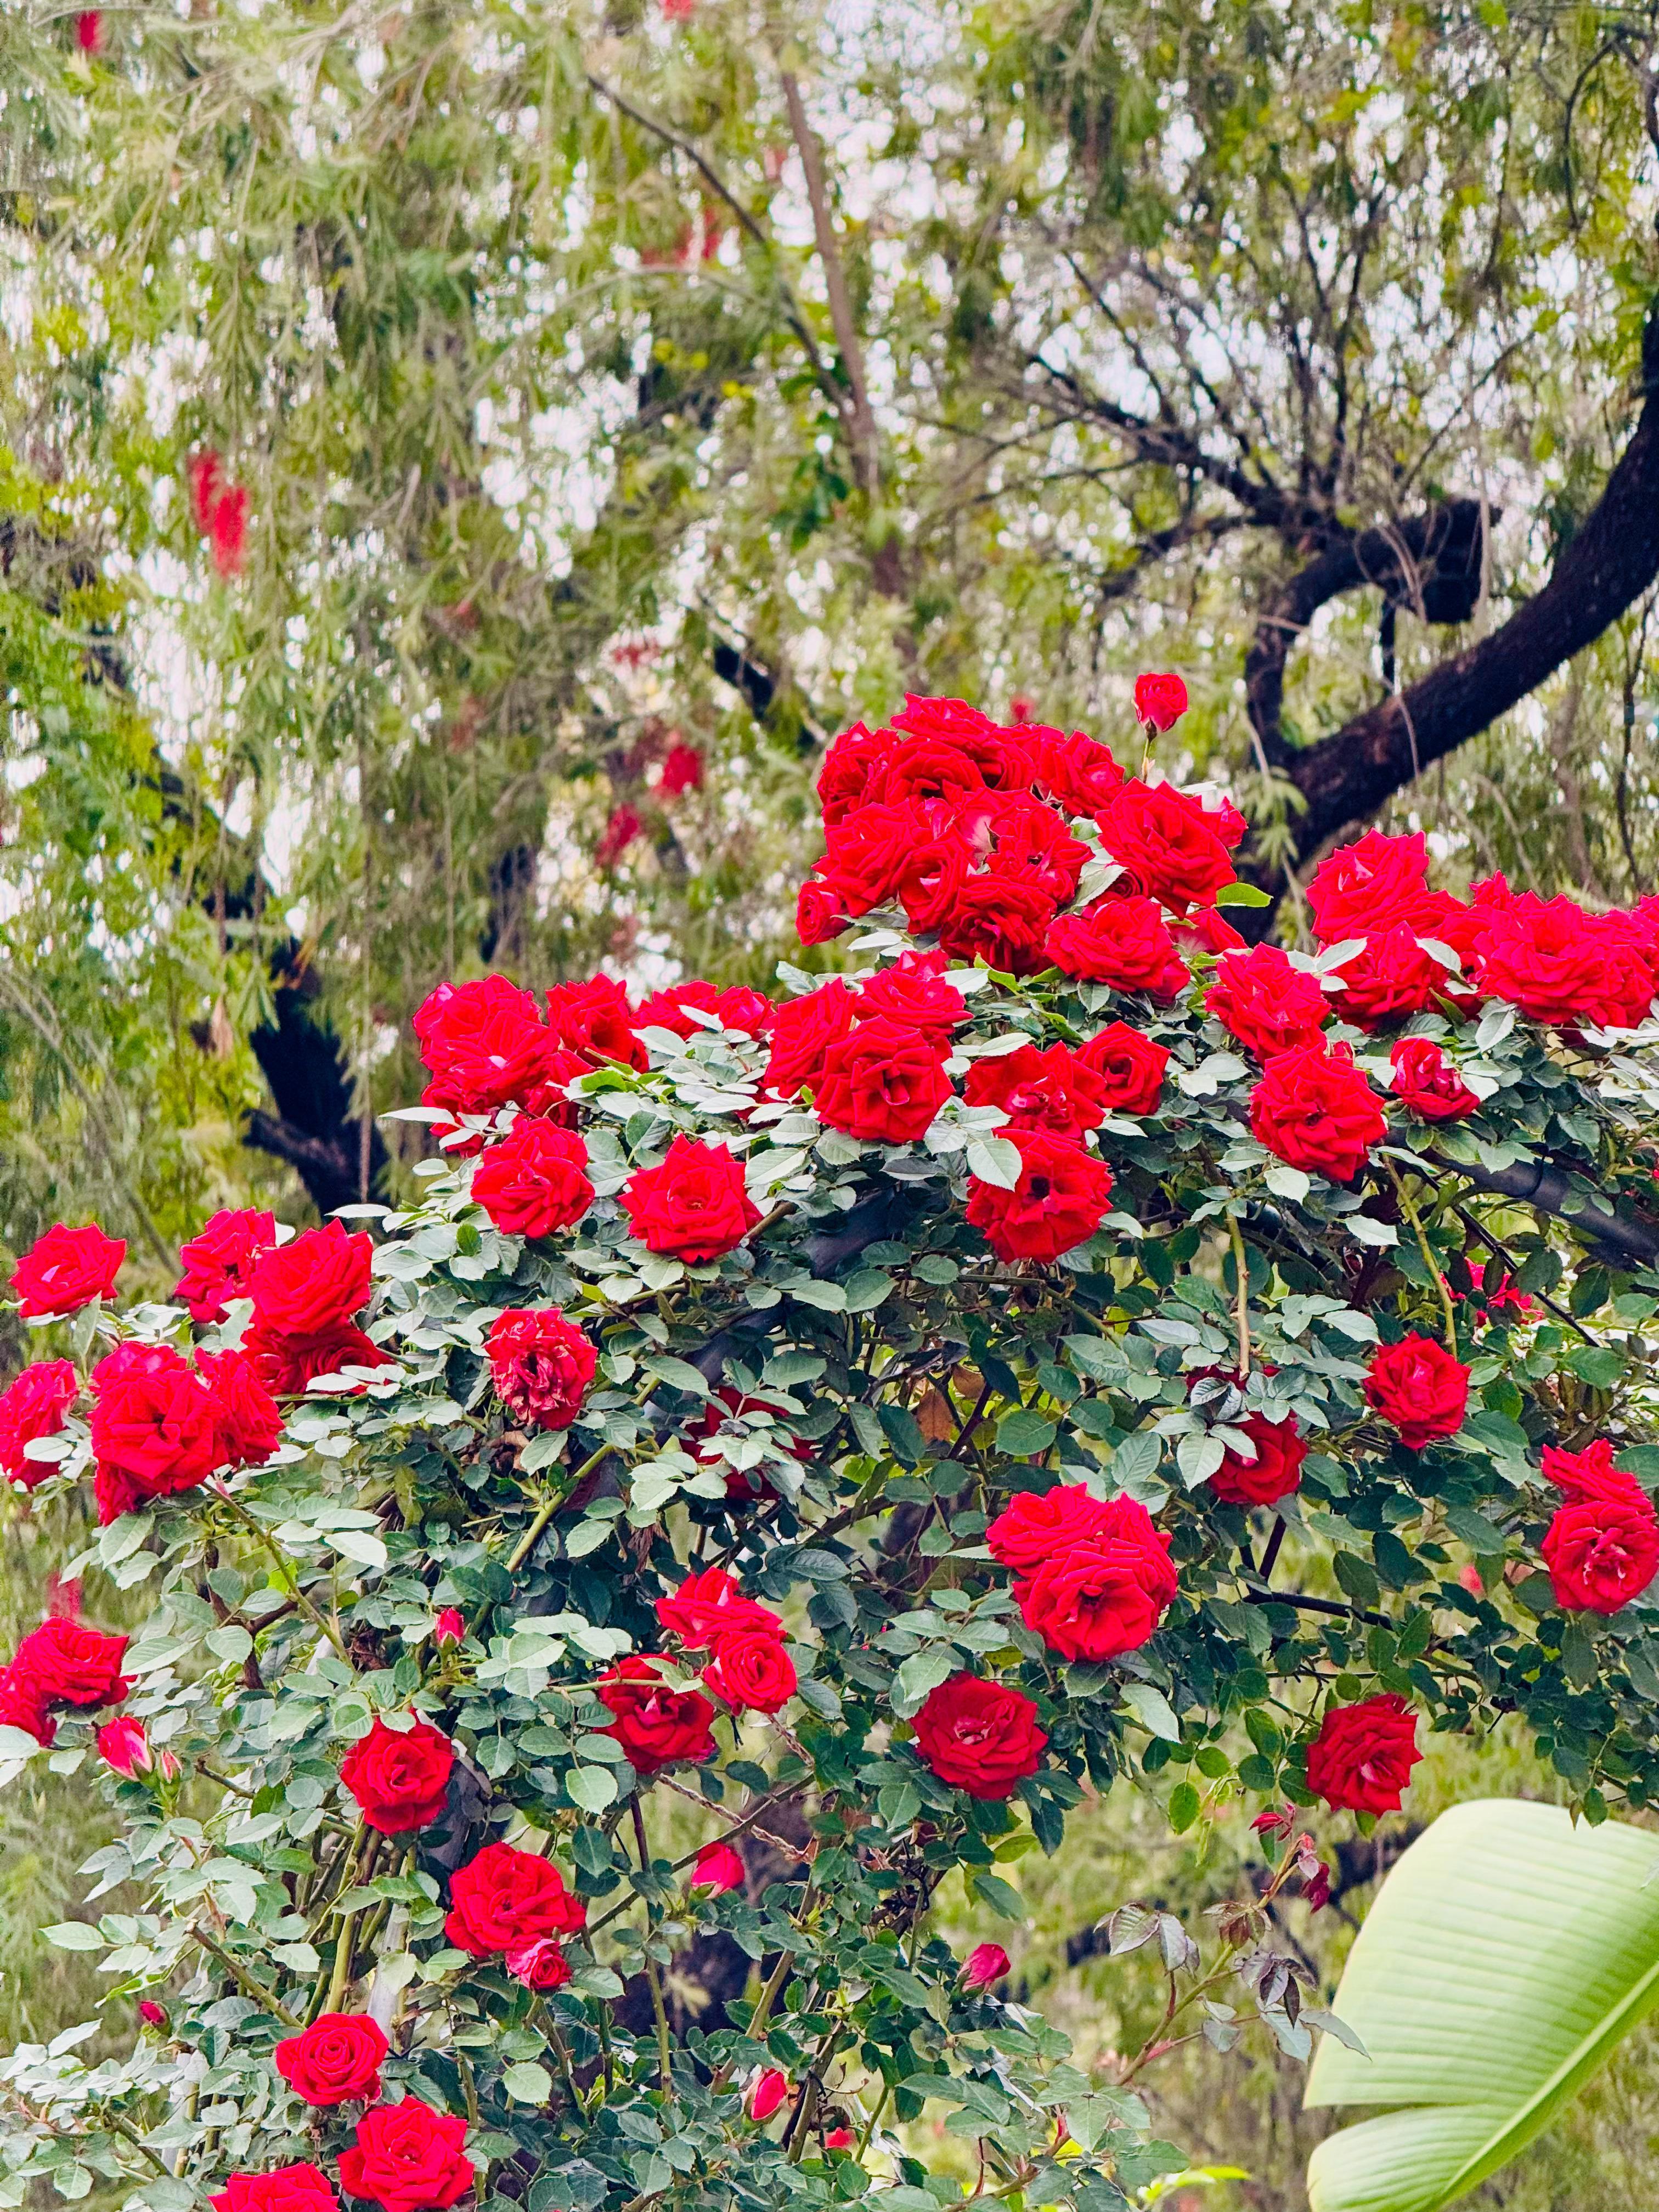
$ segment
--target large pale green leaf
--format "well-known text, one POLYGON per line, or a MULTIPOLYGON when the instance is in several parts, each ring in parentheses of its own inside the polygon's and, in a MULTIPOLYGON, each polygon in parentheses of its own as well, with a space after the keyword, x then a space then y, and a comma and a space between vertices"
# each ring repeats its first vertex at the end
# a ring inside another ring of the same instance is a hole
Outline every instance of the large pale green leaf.
POLYGON ((1315 2151, 1307 2176, 1312 2212, 1438 2212, 1512 2157, 1607 2059, 1619 2039, 1659 2002, 1659 1838, 1617 1823, 1576 1826, 1562 1809, 1516 1800, 1467 1804, 1445 1814, 1403 1856, 1386 1879, 1352 1953, 1333 2007, 1362 2037, 1369 2059, 1324 2037, 1308 2081, 1307 2105, 1396 2107, 1336 2133, 1315 2151))

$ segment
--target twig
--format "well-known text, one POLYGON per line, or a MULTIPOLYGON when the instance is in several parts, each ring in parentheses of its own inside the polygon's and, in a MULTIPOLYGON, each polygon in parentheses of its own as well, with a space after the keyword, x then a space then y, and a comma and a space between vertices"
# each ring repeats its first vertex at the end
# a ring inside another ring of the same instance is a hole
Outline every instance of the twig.
POLYGON ((269 1531, 265 1530, 222 1483, 216 1485, 216 1495, 230 1508, 232 1513, 269 1553, 286 1587, 289 1589, 299 1607, 332 1644, 339 1656, 349 1666, 350 1661, 338 1632, 320 1612, 300 1585, 298 1566, 287 1558, 269 1531))
POLYGON ((1445 1343, 1454 1360, 1458 1352, 1455 1313, 1446 1279, 1428 1243, 1419 1215, 1391 1160, 1384 1157, 1382 1161, 1403 1212, 1412 1224, 1421 1255, 1437 1291, 1443 1315, 1445 1343))
POLYGON ((273 1993, 255 1978, 215 1941, 193 1927, 189 1933, 197 1944, 216 1960, 233 1978, 245 1992, 283 2024, 297 2029, 301 2025, 300 2021, 273 1993))
POLYGON ((1229 1215, 1229 1226, 1237 1275, 1237 1323, 1238 1346, 1238 1378, 1241 1383, 1249 1380, 1251 1366, 1251 1343, 1248 1313, 1249 1289, 1248 1262, 1239 1220, 1236 1215, 1229 1215))
MULTIPOLYGON (((652 1999, 658 2035, 661 2087, 665 2099, 672 2093, 672 2037, 659 1971, 649 1948, 651 1929, 648 1925, 647 1941, 643 1954, 645 1972, 652 1999)), ((641 1807, 636 1794, 629 1802, 641 1874, 648 1875, 651 1864, 650 1852, 641 1807)), ((647 1900, 647 1911, 650 1922, 654 1923, 655 1911, 647 1900)))

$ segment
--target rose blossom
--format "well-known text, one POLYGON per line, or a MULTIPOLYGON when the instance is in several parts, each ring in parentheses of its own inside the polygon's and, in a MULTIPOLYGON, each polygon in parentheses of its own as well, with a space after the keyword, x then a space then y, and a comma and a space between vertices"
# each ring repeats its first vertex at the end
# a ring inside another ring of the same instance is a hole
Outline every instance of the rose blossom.
POLYGON ((1100 1226, 1114 1185, 1106 1164, 1078 1144, 1041 1129, 1014 1129, 1007 1134, 1021 1157, 1019 1177, 1012 1191, 969 1176, 966 1218, 983 1232, 999 1259, 1049 1262, 1088 1240, 1100 1226))
POLYGON ((886 1017, 879 1015, 860 1023, 828 1048, 817 1081, 815 1103, 820 1118, 828 1126, 860 1139, 901 1145, 921 1138, 952 1092, 950 1080, 944 1072, 944 1049, 937 1039, 920 1034, 886 1017))
POLYGON ((1256 1447, 1256 1459, 1251 1462, 1228 1447, 1221 1466, 1208 1480, 1213 1494, 1224 1502, 1242 1506, 1268 1506, 1298 1489, 1302 1468, 1310 1449, 1294 1416, 1276 1420, 1254 1410, 1228 1425, 1243 1430, 1256 1447))
POLYGON ((1331 1008, 1316 975, 1294 966, 1282 949, 1261 944, 1245 951, 1225 953, 1218 963, 1214 978, 1205 997, 1206 1010, 1258 1060, 1316 1043, 1331 1008))
POLYGON ((199 1375, 170 1346, 130 1340, 118 1345, 92 1370, 91 1449, 106 1485, 103 1495, 113 1502, 118 1495, 132 1504, 181 1492, 204 1482, 221 1460, 214 1400, 199 1375))
POLYGON ((464 1616, 458 1607, 445 1607, 439 1612, 434 1620, 433 1632, 434 1643, 441 1647, 449 1647, 460 1644, 465 1637, 465 1624, 464 1616))
POLYGON ((681 1763, 703 1765, 714 1758, 715 1749, 711 1729, 715 1709, 698 1692, 672 1692, 663 1683, 655 1663, 647 1656, 632 1655, 618 1661, 594 1684, 595 1695, 616 1716, 611 1726, 599 1732, 613 1736, 641 1778, 681 1763))
POLYGON ((1091 1071, 1099 1087, 1095 1095, 1106 1113, 1140 1117, 1156 1111, 1160 1102, 1170 1051, 1120 1020, 1090 1038, 1077 1052, 1078 1063, 1091 1071))
POLYGON ((994 1105, 1007 1114, 1009 1128, 1041 1129, 1060 1138, 1077 1138, 1098 1126, 1105 1112, 1100 1097, 1104 1086, 1091 1065, 1062 1042, 1040 1051, 1033 1045, 1022 1045, 1012 1053, 976 1060, 969 1066, 964 1085, 964 1097, 969 1106, 994 1105))
POLYGON ((726 1636, 758 1634, 781 1640, 785 1629, 780 1615, 742 1595, 734 1579, 724 1569, 712 1567, 686 1577, 671 1596, 656 1599, 654 1607, 661 1627, 691 1650, 707 1648, 726 1636))
POLYGON ((1109 895, 1091 902, 1080 913, 1060 915, 1048 930, 1045 946, 1048 957, 1063 974, 1081 980, 1103 982, 1121 993, 1145 992, 1162 1005, 1172 1001, 1189 981, 1188 971, 1178 955, 1159 908, 1150 897, 1109 895))
POLYGON ((1257 1140, 1287 1164, 1340 1182, 1351 1182, 1369 1158, 1370 1147, 1386 1134, 1387 1124, 1377 1094, 1354 1066, 1346 1047, 1310 1045, 1273 1056, 1250 1097, 1250 1127, 1257 1140))
POLYGON ((1423 1757, 1416 1744, 1416 1722, 1403 1696, 1391 1693, 1376 1696, 1353 1705, 1328 1707, 1307 1756, 1308 1786, 1330 1805, 1377 1815, 1398 1810, 1413 1765, 1423 1757))
POLYGON ((504 1962, 510 1975, 539 1994, 561 1988, 572 1980, 574 1970, 557 1940, 545 1936, 514 1944, 504 1954, 504 1962))
POLYGON ((1396 1343, 1380 1346, 1371 1356, 1363 1389, 1371 1410, 1395 1428, 1403 1443, 1413 1451, 1457 1432, 1467 1412, 1470 1370, 1435 1340, 1413 1333, 1396 1343))
POLYGON ((1172 672, 1144 672, 1136 678, 1133 694, 1136 719, 1165 734, 1188 710, 1188 690, 1181 675, 1172 672))
POLYGON ((758 2073, 750 2088, 747 2101, 748 2116, 753 2122, 763 2123, 770 2118, 789 2094, 788 2077, 778 2069, 769 2069, 758 2073))
POLYGON ((127 1780, 158 1773, 167 1783, 176 1779, 180 1771, 177 1759, 169 1752, 155 1753, 143 1723, 135 1716, 122 1715, 103 1724, 96 1733, 95 1744, 100 1758, 116 1773, 127 1780))
POLYGON ((1170 1557, 1170 1539, 1154 1527, 1144 1505, 1121 1494, 1107 1502, 1095 1527, 1048 1553, 1028 1576, 1016 1582, 1014 1593, 1026 1626, 1042 1637, 1049 1648, 1073 1660, 1105 1660, 1140 1647, 1152 1637, 1177 1592, 1176 1575, 1170 1557))
POLYGON ((750 1710, 769 1715, 779 1711, 798 1689, 797 1669, 777 1638, 757 1632, 721 1634, 716 1642, 713 1661, 702 1669, 702 1679, 708 1688, 733 1711, 750 1710))
POLYGON ((29 1456, 23 1447, 33 1439, 61 1434, 68 1412, 78 1395, 79 1384, 75 1367, 68 1359, 40 1363, 24 1370, 0 1396, 0 1468, 9 1479, 31 1491, 57 1471, 56 1462, 29 1456))
POLYGON ((468 2124, 459 2117, 436 2113, 419 2098, 410 2094, 396 2106, 380 2105, 370 2109, 358 2122, 354 2143, 339 2153, 340 2183, 349 2195, 379 2203, 384 2212, 442 2212, 473 2191, 475 2172, 464 2150, 468 2124))
POLYGON ((1392 1092, 1414 1115, 1434 1124, 1462 1119, 1480 1109, 1480 1099, 1462 1079, 1455 1068, 1448 1062, 1440 1046, 1422 1036, 1398 1038, 1391 1048, 1392 1092))
POLYGON ((921 954, 908 950, 891 965, 865 981, 859 989, 853 1012, 859 1021, 884 1016, 921 1034, 943 1041, 969 1018, 967 1001, 961 992, 945 980, 946 957, 940 951, 921 954))
POLYGON ((21 1639, 7 1674, 14 1687, 35 1701, 43 1711, 54 1705, 85 1708, 121 1701, 129 1693, 133 1683, 118 1671, 129 1641, 125 1636, 111 1636, 58 1616, 51 1616, 21 1639))
POLYGON ((198 1350, 193 1361, 207 1394, 214 1431, 214 1461, 216 1467, 235 1468, 264 1464, 276 1449, 282 1437, 282 1416, 251 1359, 238 1351, 213 1354, 198 1350))
POLYGON ((356 1802, 363 1820, 378 1832, 398 1836, 433 1825, 444 1812, 454 1758, 453 1747, 447 1735, 418 1717, 407 1729, 394 1730, 377 1714, 369 1733, 352 1746, 341 1764, 341 1784, 356 1802))
POLYGON ((1565 1494, 1540 1548, 1559 1606, 1612 1615, 1647 1588, 1659 1570, 1659 1521, 1650 1499, 1634 1478, 1612 1467, 1613 1445, 1600 1438, 1577 1454, 1547 1445, 1542 1455, 1544 1476, 1565 1494))
POLYGON ((742 1164, 725 1144, 697 1141, 681 1132, 675 1136, 661 1166, 635 1170, 620 1195, 633 1234, 652 1251, 669 1255, 695 1264, 718 1259, 743 1242, 763 1218, 748 1196, 742 1164))
POLYGON ((1216 833, 1215 822, 1197 800, 1167 782, 1152 786, 1131 778, 1097 818, 1103 850, 1121 863, 1135 888, 1178 915, 1194 905, 1213 905, 1216 892, 1236 878, 1227 847, 1216 833))
POLYGON ((649 1063, 647 1051, 636 1036, 625 988, 615 977, 599 975, 584 981, 574 981, 551 988, 545 994, 548 1025, 557 1043, 595 1066, 609 1061, 642 1069, 649 1063))
POLYGON ((232 2172, 223 2191, 209 2197, 215 2212, 339 2212, 338 2202, 326 2177, 315 2165, 298 2161, 258 2173, 232 2172))
POLYGON ((1044 1492, 1019 1492, 990 1523, 985 1539, 997 1561, 1018 1574, 1031 1573, 1048 1555, 1068 1546, 1073 1539, 1097 1534, 1109 1525, 1107 1504, 1079 1485, 1060 1484, 1044 1492))
POLYGON ((380 2069, 391 2046, 379 2023, 368 2015, 330 2013, 322 2014, 300 2033, 277 2042, 272 2055, 276 2072, 304 2101, 320 2109, 331 2109, 349 2102, 377 2099, 381 2093, 380 2069))
POLYGON ((827 943, 845 933, 852 921, 838 890, 812 877, 802 884, 798 893, 796 915, 797 934, 805 947, 827 943))
POLYGON ((995 972, 1023 976, 1037 973, 1051 963, 1046 943, 1059 904, 1052 892, 1036 882, 1007 878, 988 872, 964 875, 956 887, 938 924, 941 948, 953 957, 969 962, 981 960, 995 972))
POLYGON ((1424 950, 1412 929, 1400 922, 1386 931, 1369 936, 1364 950, 1333 973, 1346 988, 1334 998, 1334 1007, 1343 1020, 1369 1030, 1395 1018, 1425 1011, 1445 997, 1451 976, 1445 964, 1424 950))
POLYGON ((501 1233, 536 1239, 548 1237, 576 1225, 594 1200, 594 1188, 587 1175, 588 1149, 580 1135, 534 1117, 521 1116, 505 1137, 485 1151, 474 1170, 470 1195, 501 1233))
POLYGON ((1036 1771, 1048 1742, 1032 1700, 1015 1689, 960 1673, 932 1689, 914 1721, 916 1749, 938 1778, 981 1800, 1004 1800, 1011 1795, 1018 1781, 1036 1771))
POLYGON ((964 1963, 961 1975, 962 1986, 969 1990, 988 1989, 1008 1975, 1011 1962, 1006 1950, 997 1943, 987 1942, 975 1947, 964 1963))
POLYGON ((718 1841, 702 1847, 686 1882, 689 1888, 707 1890, 712 1894, 720 1894, 743 1888, 747 1876, 743 1860, 731 1844, 718 1841))
POLYGON ((19 1314, 22 1319, 67 1315, 110 1294, 128 1249, 123 1240, 109 1238, 95 1224, 71 1229, 60 1223, 51 1227, 18 1261, 9 1279, 9 1287, 20 1296, 19 1314))
POLYGON ((499 1314, 486 1334, 485 1344, 498 1396, 511 1416, 526 1427, 553 1431, 568 1428, 576 1417, 597 1370, 597 1351, 584 1332, 556 1307, 537 1311, 510 1308, 499 1314))
POLYGON ((837 977, 816 990, 781 1004, 770 1031, 770 1057, 762 1079, 762 1088, 782 1099, 798 1096, 804 1085, 817 1085, 830 1047, 853 1030, 860 1003, 845 982, 837 977))
POLYGON ((546 1936, 578 1933, 586 1923, 586 1906, 568 1891, 558 1867, 539 1855, 497 1842, 486 1844, 451 1877, 450 1907, 444 1926, 450 1943, 477 1958, 502 1954, 515 1947, 546 1936))
POLYGON ((1371 830, 1353 843, 1337 849, 1321 863, 1306 890, 1316 936, 1327 946, 1352 939, 1362 939, 1401 923, 1425 935, 1439 936, 1437 926, 1455 911, 1455 902, 1427 888, 1426 833, 1395 837, 1371 830))
POLYGON ((221 1210, 211 1215, 198 1235, 180 1247, 181 1275, 173 1292, 174 1299, 185 1305, 194 1321, 209 1325, 224 1321, 230 1299, 246 1297, 254 1261, 276 1243, 275 1217, 269 1210, 221 1210))

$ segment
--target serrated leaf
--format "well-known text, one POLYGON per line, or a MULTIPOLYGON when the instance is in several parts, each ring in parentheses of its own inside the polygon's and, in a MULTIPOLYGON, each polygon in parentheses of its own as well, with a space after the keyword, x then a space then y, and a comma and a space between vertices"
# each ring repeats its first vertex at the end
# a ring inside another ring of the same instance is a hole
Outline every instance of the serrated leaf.
POLYGON ((596 1814, 604 1811, 617 1800, 619 1794, 616 1776, 606 1766, 582 1767, 571 1768, 565 1777, 565 1788, 573 1802, 586 1811, 596 1814))
POLYGON ((501 2078, 503 2088, 513 2100, 519 2103, 542 2106, 551 2097, 553 2085, 552 2076, 543 2066, 533 2062, 526 2061, 514 2063, 504 2069, 501 2078))
POLYGON ((1152 1684, 1131 1681, 1123 1686, 1122 1702, 1148 1732, 1166 1741, 1179 1742, 1181 1735, 1180 1722, 1164 1694, 1152 1684))
POLYGON ((981 1181, 1000 1188, 1013 1190, 1018 1182, 1024 1163, 1018 1146, 1009 1139, 993 1136, 975 1136, 969 1139, 966 1147, 966 1161, 970 1174, 981 1181))

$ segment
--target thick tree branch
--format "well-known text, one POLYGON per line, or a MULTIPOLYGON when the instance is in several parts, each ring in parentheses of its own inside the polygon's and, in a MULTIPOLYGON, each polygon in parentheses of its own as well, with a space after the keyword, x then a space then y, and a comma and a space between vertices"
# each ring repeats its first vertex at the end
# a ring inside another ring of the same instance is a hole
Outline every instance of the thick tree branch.
POLYGON ((1559 556, 1547 583, 1497 631, 1444 661, 1407 690, 1376 706, 1295 757, 1291 775, 1308 804, 1295 829, 1298 858, 1307 860, 1345 826, 1369 816, 1430 765, 1483 731, 1603 633, 1659 574, 1659 310, 1645 325, 1642 359, 1644 404, 1632 439, 1611 474, 1601 500, 1559 556))
POLYGON ((1496 1171, 1436 1157, 1434 1164, 1483 1192, 1508 1198, 1557 1218, 1580 1236, 1628 1268, 1659 1264, 1659 1223, 1586 1200, 1574 1193, 1572 1180, 1565 1170, 1543 1164, 1520 1164, 1496 1171))

